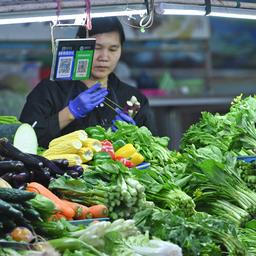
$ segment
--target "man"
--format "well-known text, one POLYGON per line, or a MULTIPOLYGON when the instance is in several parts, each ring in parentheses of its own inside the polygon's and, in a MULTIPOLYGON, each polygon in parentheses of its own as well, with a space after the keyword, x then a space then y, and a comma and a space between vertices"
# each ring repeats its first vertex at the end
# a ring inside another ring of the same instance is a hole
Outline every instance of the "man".
MULTIPOLYGON (((113 120, 121 120, 141 126, 143 125, 154 131, 153 115, 149 107, 147 98, 135 88, 124 83, 117 78, 113 71, 117 65, 121 55, 122 46, 125 40, 125 37, 121 23, 116 17, 108 17, 104 18, 96 18, 92 20, 92 30, 89 31, 89 36, 96 38, 96 44, 92 67, 92 71, 90 79, 85 81, 54 81, 44 80, 37 85, 28 96, 20 117, 20 121, 32 124, 37 121, 35 128, 38 138, 40 146, 47 147, 50 141, 54 138, 73 131, 91 126, 100 125, 106 128, 113 126, 113 120), (131 117, 119 110, 114 111, 105 104, 100 106, 105 100, 106 95, 110 101, 107 102, 115 108, 111 101, 123 107, 127 101, 134 95, 140 103, 141 107, 139 111, 133 119, 131 117)), ((86 27, 80 27, 76 37, 86 38, 86 27)))

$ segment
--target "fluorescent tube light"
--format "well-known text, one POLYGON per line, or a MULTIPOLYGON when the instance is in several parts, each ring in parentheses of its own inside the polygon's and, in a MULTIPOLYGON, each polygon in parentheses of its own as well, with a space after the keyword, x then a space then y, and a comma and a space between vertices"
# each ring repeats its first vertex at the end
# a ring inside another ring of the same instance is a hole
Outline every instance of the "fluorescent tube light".
POLYGON ((229 18, 246 19, 250 19, 255 20, 256 18, 256 10, 249 9, 235 8, 230 8, 216 7, 212 7, 212 10, 208 16, 222 17, 229 18))
MULTIPOLYGON (((25 23, 42 22, 52 21, 55 22, 57 21, 57 16, 53 14, 51 15, 47 15, 46 16, 47 12, 40 12, 37 14, 27 14, 29 13, 18 14, 13 17, 12 18, 13 14, 6 15, 2 16, 0 14, 0 25, 15 24, 25 23)), ((94 18, 100 17, 121 16, 127 16, 129 17, 133 15, 142 15, 146 14, 146 10, 144 9, 120 9, 122 10, 106 11, 100 11, 102 12, 92 11, 91 13, 91 17, 94 18)), ((72 11, 68 14, 63 14, 59 15, 58 19, 59 21, 70 20, 78 20, 85 19, 86 17, 86 13, 77 13, 77 10, 72 13, 72 11)))
POLYGON ((200 7, 200 6, 187 5, 169 4, 161 3, 155 8, 156 12, 156 13, 164 15, 193 15, 200 16, 205 15, 205 10, 200 7))
MULTIPOLYGON (((43 16, 27 17, 23 17, 7 18, 1 19, 0 17, 0 25, 14 24, 27 23, 42 22, 53 21, 57 21, 57 17, 56 15, 54 16, 43 16)), ((60 15, 58 19, 59 20, 71 20, 79 18, 84 18, 85 16, 84 14, 83 17, 78 17, 82 15, 60 15)))
MULTIPOLYGON (((194 15, 205 16, 206 12, 205 10, 205 6, 200 5, 188 5, 161 3, 156 7, 156 11, 158 14, 167 15, 194 15)), ((256 19, 256 10, 240 8, 221 7, 211 6, 211 12, 206 16, 223 17, 229 18, 248 19, 256 19)))
POLYGON ((127 10, 117 11, 106 12, 102 12, 96 13, 98 12, 93 13, 92 11, 91 16, 92 17, 96 18, 98 17, 102 17, 119 16, 127 16, 129 17, 133 15, 137 15, 144 16, 142 15, 146 14, 146 10, 144 9, 137 9, 139 10, 131 9, 125 9, 127 10))

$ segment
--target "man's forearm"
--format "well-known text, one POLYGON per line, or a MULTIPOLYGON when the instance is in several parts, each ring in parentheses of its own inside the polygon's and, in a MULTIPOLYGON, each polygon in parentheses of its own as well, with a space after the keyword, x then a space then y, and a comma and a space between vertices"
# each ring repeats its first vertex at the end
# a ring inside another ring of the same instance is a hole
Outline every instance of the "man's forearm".
POLYGON ((66 107, 60 111, 58 116, 59 120, 59 125, 61 130, 71 123, 75 118, 74 117, 68 108, 69 107, 66 107))

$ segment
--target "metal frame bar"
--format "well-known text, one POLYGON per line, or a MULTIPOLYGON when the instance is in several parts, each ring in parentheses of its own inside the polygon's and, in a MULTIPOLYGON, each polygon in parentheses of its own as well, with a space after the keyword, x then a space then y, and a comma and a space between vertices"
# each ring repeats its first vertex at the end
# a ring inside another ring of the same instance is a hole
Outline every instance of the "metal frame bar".
MULTIPOLYGON (((0 19, 13 19, 21 17, 32 17, 36 15, 41 17, 42 16, 56 15, 57 9, 57 2, 50 0, 2 0, 0 3, 0 19)), ((91 0, 91 11, 97 13, 108 12, 114 9, 118 12, 122 8, 130 7, 132 12, 145 6, 143 0, 91 0)), ((211 0, 212 9, 215 8, 221 13, 228 13, 232 9, 237 13, 247 12, 250 17, 254 19, 254 13, 256 10, 256 3, 241 2, 240 7, 236 9, 237 5, 237 0, 230 1, 222 0, 211 0)), ((186 10, 189 6, 193 6, 196 8, 205 8, 205 0, 151 0, 154 2, 156 13, 160 5, 169 5, 167 4, 179 5, 179 8, 186 10)), ((84 13, 85 7, 85 0, 61 0, 61 11, 60 15, 63 15, 71 13, 77 15, 84 13)))
MULTIPOLYGON (((27 11, 40 10, 44 10, 57 9, 57 3, 52 1, 50 3, 46 0, 41 0, 40 2, 36 1, 22 2, 24 1, 12 1, 9 3, 4 3, 0 2, 0 13, 3 12, 12 12, 27 11)), ((132 0, 134 1, 121 0, 115 1, 117 0, 91 0, 91 7, 104 6, 115 5, 134 4, 143 4, 143 0, 132 0)), ((63 0, 61 3, 61 8, 65 9, 72 8, 85 8, 85 1, 83 0, 75 0, 67 1, 63 0)))
MULTIPOLYGON (((10 13, 22 11, 44 10, 55 9, 57 8, 57 3, 50 0, 30 0, 32 1, 24 0, 2 0, 0 3, 0 13, 10 13)), ((143 4, 145 0, 91 0, 91 7, 103 6, 131 4, 143 4)), ((154 3, 168 3, 190 5, 205 5, 205 0, 155 0, 154 3)), ((85 0, 63 0, 61 3, 61 8, 65 9, 70 8, 85 8, 85 0)), ((236 7, 236 1, 212 0, 211 2, 212 6, 227 7, 236 7)), ((239 8, 244 9, 242 8, 251 9, 256 9, 256 3, 241 2, 239 8)))
MULTIPOLYGON (((176 4, 193 5, 205 5, 205 0, 155 0, 155 3, 171 3, 176 4)), ((236 0, 231 1, 219 0, 211 0, 211 4, 212 6, 221 7, 236 7, 237 5, 237 4, 236 0)), ((256 3, 242 2, 241 1, 239 9, 240 8, 252 9, 256 9, 256 3)))

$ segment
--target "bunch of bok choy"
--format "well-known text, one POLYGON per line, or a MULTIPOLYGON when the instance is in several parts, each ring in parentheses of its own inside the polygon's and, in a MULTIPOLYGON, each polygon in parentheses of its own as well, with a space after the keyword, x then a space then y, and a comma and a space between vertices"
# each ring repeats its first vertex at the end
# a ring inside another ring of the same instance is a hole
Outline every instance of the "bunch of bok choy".
POLYGON ((207 147, 196 149, 193 147, 187 148, 185 157, 186 157, 189 164, 188 164, 185 175, 189 175, 190 179, 183 187, 183 190, 193 198, 196 204, 196 209, 200 211, 205 211, 212 214, 228 218, 237 224, 240 225, 249 220, 256 212, 256 194, 246 186, 246 183, 241 179, 237 170, 236 169, 236 158, 228 154, 225 156, 220 154, 221 151, 216 150, 213 146, 205 146, 207 147))
POLYGON ((140 209, 152 205, 152 203, 146 201, 146 196, 144 192, 145 188, 140 182, 133 178, 129 169, 122 164, 122 163, 111 160, 98 165, 86 170, 81 178, 76 179, 66 176, 60 177, 50 183, 49 188, 58 192, 61 196, 63 198, 89 206, 96 204, 103 204, 107 206, 110 214, 109 216, 113 219, 122 218, 130 218, 140 209))
POLYGON ((192 198, 183 191, 181 190, 179 186, 174 183, 172 175, 168 167, 163 168, 163 167, 152 166, 144 170, 139 170, 135 168, 132 170, 133 174, 139 182, 145 186, 145 191, 147 200, 153 201, 155 205, 163 209, 168 209, 175 214, 186 216, 191 216, 195 211, 195 204, 192 198))

